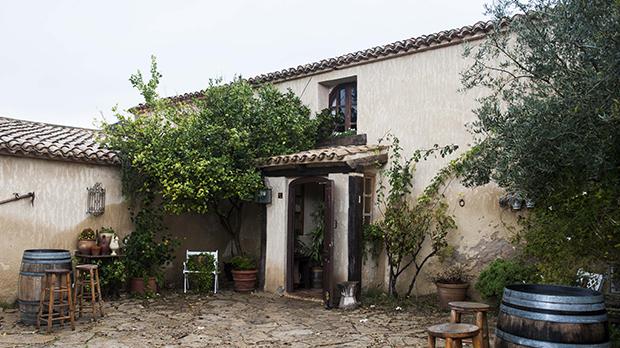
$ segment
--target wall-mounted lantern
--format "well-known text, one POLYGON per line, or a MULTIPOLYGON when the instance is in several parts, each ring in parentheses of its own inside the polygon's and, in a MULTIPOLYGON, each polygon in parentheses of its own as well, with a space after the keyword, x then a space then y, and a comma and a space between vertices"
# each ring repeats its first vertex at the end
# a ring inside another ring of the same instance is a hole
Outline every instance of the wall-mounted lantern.
POLYGON ((87 214, 90 214, 94 216, 98 216, 103 214, 105 209, 105 188, 102 187, 101 183, 96 183, 93 187, 87 188, 88 193, 87 206, 87 214))
POLYGON ((258 191, 255 197, 255 201, 258 203, 263 204, 270 204, 272 201, 272 189, 268 188, 266 188, 258 191))

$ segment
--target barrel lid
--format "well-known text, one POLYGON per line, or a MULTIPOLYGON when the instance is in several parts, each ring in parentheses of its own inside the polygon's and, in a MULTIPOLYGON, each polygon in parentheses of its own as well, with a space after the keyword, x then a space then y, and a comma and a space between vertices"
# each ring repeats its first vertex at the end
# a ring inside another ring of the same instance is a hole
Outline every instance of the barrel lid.
POLYGON ((604 298, 601 293, 593 290, 577 287, 557 285, 523 284, 508 285, 504 290, 504 298, 513 298, 543 302, 583 304, 598 303, 604 302, 604 298))
POLYGON ((23 257, 27 259, 47 259, 51 258, 55 259, 62 258, 70 258, 71 256, 70 251, 62 249, 28 249, 23 252, 23 257))

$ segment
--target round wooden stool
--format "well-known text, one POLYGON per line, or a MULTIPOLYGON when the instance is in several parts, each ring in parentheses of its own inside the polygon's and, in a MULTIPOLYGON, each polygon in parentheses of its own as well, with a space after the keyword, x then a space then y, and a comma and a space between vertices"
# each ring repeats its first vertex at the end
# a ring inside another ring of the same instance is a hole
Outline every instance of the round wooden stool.
POLYGON ((484 348, 489 348, 489 336, 487 318, 486 313, 490 310, 490 306, 486 304, 474 302, 457 301, 455 302, 450 302, 449 306, 451 310, 451 314, 450 323, 461 323, 461 314, 473 314, 475 317, 475 323, 480 329, 479 335, 484 348))
POLYGON ((99 307, 99 312, 102 318, 104 315, 103 302, 101 294, 98 266, 93 264, 82 264, 76 266, 75 279, 75 297, 74 301, 78 309, 78 317, 82 318, 82 310, 86 308, 91 308, 92 310, 93 320, 96 320, 97 314, 97 307, 99 307), (85 302, 90 302, 89 304, 85 304, 85 302), (86 287, 88 291, 84 291, 86 287))
POLYGON ((60 325, 64 327, 64 320, 70 320, 72 330, 75 330, 74 317, 74 304, 71 292, 71 282, 70 277, 71 271, 67 269, 53 269, 45 271, 45 278, 41 288, 39 309, 36 323, 39 330, 40 324, 43 320, 47 322, 47 333, 51 332, 54 321, 59 321, 60 325), (45 313, 44 308, 48 310, 45 313))
POLYGON ((448 323, 431 326, 427 328, 428 338, 428 344, 429 348, 436 348, 436 338, 440 338, 445 339, 446 343, 445 348, 454 348, 461 344, 462 339, 472 338, 474 348, 482 348, 482 343, 479 338, 478 334, 480 331, 479 327, 471 324, 455 323, 448 323))

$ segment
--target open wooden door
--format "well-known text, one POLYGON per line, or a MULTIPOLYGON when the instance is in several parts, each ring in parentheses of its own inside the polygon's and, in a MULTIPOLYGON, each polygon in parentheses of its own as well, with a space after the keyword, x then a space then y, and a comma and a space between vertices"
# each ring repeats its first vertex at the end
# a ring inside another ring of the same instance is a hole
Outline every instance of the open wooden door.
POLYGON ((326 308, 333 308, 337 306, 335 302, 337 288, 334 278, 334 208, 333 195, 334 187, 333 180, 324 181, 325 226, 323 246, 324 247, 323 258, 323 299, 326 308))

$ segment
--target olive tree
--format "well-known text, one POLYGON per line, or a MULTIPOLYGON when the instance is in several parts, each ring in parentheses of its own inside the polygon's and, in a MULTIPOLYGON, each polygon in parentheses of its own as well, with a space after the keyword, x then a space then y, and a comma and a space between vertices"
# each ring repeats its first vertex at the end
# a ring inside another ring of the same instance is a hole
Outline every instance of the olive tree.
POLYGON ((476 145, 463 165, 464 182, 470 185, 478 185, 493 181, 510 191, 534 199, 536 207, 524 222, 522 233, 527 251, 538 259, 540 268, 548 280, 569 280, 576 267, 586 267, 592 261, 618 262, 620 252, 620 103, 620 2, 612 0, 535 0, 531 1, 499 0, 487 9, 496 21, 495 29, 478 45, 472 45, 465 53, 474 62, 462 75, 464 88, 485 88, 489 93, 479 100, 479 106, 475 111, 478 120, 470 126, 477 138, 476 145))

